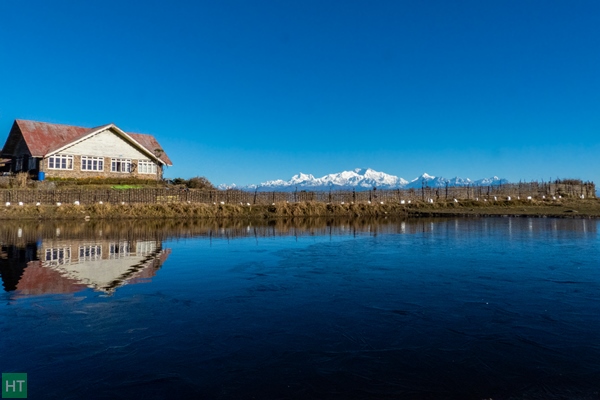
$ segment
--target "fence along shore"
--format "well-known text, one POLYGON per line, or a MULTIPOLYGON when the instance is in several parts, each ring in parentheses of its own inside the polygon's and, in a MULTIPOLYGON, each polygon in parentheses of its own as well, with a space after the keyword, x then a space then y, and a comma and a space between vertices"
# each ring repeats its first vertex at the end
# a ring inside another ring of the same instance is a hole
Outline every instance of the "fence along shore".
POLYGON ((281 202, 360 203, 374 202, 395 203, 404 203, 420 201, 433 203, 438 202, 469 200, 490 201, 515 200, 557 200, 561 198, 587 199, 595 197, 595 184, 591 182, 581 183, 547 183, 532 182, 487 186, 437 187, 424 187, 417 189, 397 189, 341 190, 318 191, 298 190, 288 192, 274 191, 212 190, 169 188, 110 189, 73 188, 65 189, 0 189, 0 204, 48 204, 65 203, 94 204, 99 202, 113 204, 143 204, 184 202, 186 203, 223 204, 264 205, 281 202))

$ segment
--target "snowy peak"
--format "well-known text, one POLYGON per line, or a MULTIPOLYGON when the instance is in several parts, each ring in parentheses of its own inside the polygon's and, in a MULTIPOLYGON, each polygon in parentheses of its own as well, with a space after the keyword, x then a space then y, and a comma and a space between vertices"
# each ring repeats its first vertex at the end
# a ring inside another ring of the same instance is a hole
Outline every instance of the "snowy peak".
POLYGON ((300 183, 308 181, 311 181, 315 179, 313 175, 311 174, 305 174, 301 172, 299 174, 295 175, 294 175, 290 181, 290 183, 300 183))
POLYGON ((316 180, 324 183, 329 186, 344 187, 361 187, 365 188, 376 187, 398 187, 405 183, 404 179, 368 168, 366 169, 358 168, 352 171, 345 171, 327 175, 316 180))
POLYGON ((496 176, 475 181, 465 178, 456 177, 449 179, 438 177, 424 173, 409 182, 403 178, 374 170, 370 168, 357 168, 352 170, 329 174, 318 178, 312 175, 300 172, 287 181, 280 179, 267 181, 259 184, 240 187, 234 185, 219 185, 221 189, 234 188, 245 190, 274 191, 313 190, 311 191, 352 189, 357 190, 367 190, 375 187, 379 189, 419 189, 423 187, 433 187, 479 185, 481 186, 496 185, 507 183, 506 179, 501 179, 496 176))
POLYGON ((420 189, 424 187, 429 187, 480 186, 492 186, 505 184, 509 181, 495 176, 474 181, 468 178, 455 177, 450 179, 425 173, 411 180, 410 182, 400 177, 377 171, 370 168, 357 168, 352 170, 329 174, 318 178, 312 175, 300 172, 287 181, 280 179, 267 181, 259 184, 239 187, 234 184, 228 185, 219 185, 218 189, 233 189, 267 191, 283 191, 306 190, 312 191, 327 190, 368 190, 375 187, 379 189, 420 189))
POLYGON ((489 186, 500 185, 509 183, 507 179, 502 179, 496 176, 492 176, 494 177, 481 179, 474 182, 474 185, 479 186, 489 186))

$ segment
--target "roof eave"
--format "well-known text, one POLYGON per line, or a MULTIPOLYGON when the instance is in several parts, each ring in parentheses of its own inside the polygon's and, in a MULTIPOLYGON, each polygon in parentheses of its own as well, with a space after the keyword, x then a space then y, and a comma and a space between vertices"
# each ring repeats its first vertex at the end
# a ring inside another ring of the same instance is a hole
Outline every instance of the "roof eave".
POLYGON ((144 146, 142 145, 134 139, 128 134, 113 124, 111 124, 118 132, 128 140, 134 144, 137 148, 148 155, 156 161, 157 161, 162 164, 165 165, 166 163, 144 146))

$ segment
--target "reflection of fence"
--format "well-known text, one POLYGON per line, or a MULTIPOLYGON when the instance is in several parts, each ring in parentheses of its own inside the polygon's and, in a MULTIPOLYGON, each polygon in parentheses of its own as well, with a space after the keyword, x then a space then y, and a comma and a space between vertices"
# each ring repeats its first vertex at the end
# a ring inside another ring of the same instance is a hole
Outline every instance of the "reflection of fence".
MULTIPOLYGON (((206 219, 202 220, 194 219, 184 221, 176 219, 143 220, 98 220, 93 223, 67 220, 45 221, 41 223, 34 221, 19 221, 15 220, 3 221, 0 231, 0 256, 2 252, 2 246, 9 244, 23 248, 28 243, 35 243, 41 239, 52 240, 74 243, 81 241, 89 243, 101 241, 150 241, 163 242, 171 238, 194 237, 223 238, 229 239, 241 237, 310 236, 318 235, 345 234, 351 235, 367 232, 374 235, 381 233, 396 233, 404 230, 403 226, 395 224, 407 220, 390 217, 383 219, 368 216, 356 217, 341 217, 336 218, 324 217, 300 218, 280 218, 268 221, 262 219, 250 221, 243 219, 206 219)), ((418 228, 410 228, 410 232, 422 230, 421 225, 425 220, 428 224, 435 219, 419 218, 418 228)), ((411 227, 417 222, 410 222, 411 227)), ((441 217, 435 221, 443 221, 441 217)))
POLYGON ((242 204, 268 204, 280 202, 303 202, 310 201, 332 203, 349 202, 374 202, 427 201, 431 199, 435 201, 458 199, 481 199, 506 198, 510 195, 513 199, 530 197, 540 199, 546 197, 595 198, 595 185, 591 183, 532 183, 507 184, 495 186, 425 187, 413 189, 379 190, 375 188, 367 191, 340 190, 324 191, 262 192, 252 192, 237 190, 187 190, 156 188, 120 190, 77 189, 45 190, 18 189, 0 190, 0 204, 7 202, 15 203, 22 202, 28 204, 36 203, 47 204, 80 202, 80 204, 107 203, 169 203, 173 202, 242 204))
MULTIPOLYGON (((15 246, 20 249, 25 249, 14 256, 31 259, 36 253, 35 243, 41 240, 50 243, 74 243, 121 242, 126 241, 135 242, 148 241, 159 244, 172 238, 199 237, 228 239, 253 237, 258 239, 264 237, 294 236, 298 237, 328 235, 343 236, 391 234, 402 233, 421 233, 436 230, 460 230, 461 235, 479 235, 482 229, 487 230, 488 225, 496 222, 481 222, 477 219, 435 218, 420 217, 415 219, 364 217, 341 217, 333 218, 324 217, 308 218, 279 218, 275 220, 258 220, 250 221, 242 219, 219 220, 213 219, 181 221, 176 219, 158 220, 101 220, 93 222, 67 221, 4 221, 0 233, 0 261, 6 257, 7 246, 15 246), (466 226, 474 228, 465 230, 460 228, 466 226)), ((549 229, 555 232, 563 232, 566 238, 577 232, 581 234, 597 234, 597 224, 588 222, 584 219, 536 219, 532 226, 527 222, 527 230, 549 229)), ((520 218, 512 222, 516 228, 525 220, 520 218)), ((507 225, 502 225, 503 228, 509 229, 507 225)))

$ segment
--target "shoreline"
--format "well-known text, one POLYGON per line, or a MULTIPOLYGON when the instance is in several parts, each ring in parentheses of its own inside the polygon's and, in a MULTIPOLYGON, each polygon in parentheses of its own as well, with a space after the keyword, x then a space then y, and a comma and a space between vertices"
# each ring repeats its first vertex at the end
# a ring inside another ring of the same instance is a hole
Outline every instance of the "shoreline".
POLYGON ((51 220, 146 219, 265 219, 317 217, 383 217, 390 216, 412 218, 463 217, 516 217, 549 218, 600 218, 600 199, 564 199, 560 201, 507 201, 485 202, 471 200, 433 203, 417 202, 411 204, 389 203, 345 203, 300 202, 296 203, 279 202, 269 205, 182 203, 135 204, 105 204, 77 205, 73 204, 49 205, 21 205, 0 206, 0 220, 51 220))

